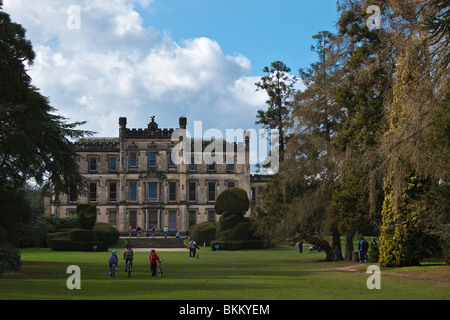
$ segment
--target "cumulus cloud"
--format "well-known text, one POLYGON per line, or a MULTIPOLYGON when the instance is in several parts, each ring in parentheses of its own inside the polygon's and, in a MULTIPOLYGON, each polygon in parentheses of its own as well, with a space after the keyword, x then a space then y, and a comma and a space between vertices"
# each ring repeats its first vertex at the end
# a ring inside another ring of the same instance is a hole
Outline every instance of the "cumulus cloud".
POLYGON ((29 71, 34 83, 51 102, 58 112, 72 121, 89 121, 84 129, 96 131, 99 136, 118 136, 118 117, 126 116, 130 127, 145 127, 153 114, 162 127, 178 126, 178 116, 186 116, 190 125, 196 120, 203 120, 203 128, 218 128, 225 131, 226 127, 247 129, 254 126, 256 110, 264 106, 266 96, 261 92, 256 92, 254 83, 260 79, 248 76, 251 66, 250 60, 240 54, 228 55, 223 53, 219 43, 210 38, 195 38, 176 43, 168 36, 152 27, 144 27, 144 22, 135 6, 151 6, 152 0, 4 0, 4 10, 10 14, 13 20, 21 24, 28 30, 27 38, 31 40, 37 55, 34 65, 30 66, 29 71), (67 11, 71 5, 79 9, 79 28, 69 28, 73 12, 67 11))

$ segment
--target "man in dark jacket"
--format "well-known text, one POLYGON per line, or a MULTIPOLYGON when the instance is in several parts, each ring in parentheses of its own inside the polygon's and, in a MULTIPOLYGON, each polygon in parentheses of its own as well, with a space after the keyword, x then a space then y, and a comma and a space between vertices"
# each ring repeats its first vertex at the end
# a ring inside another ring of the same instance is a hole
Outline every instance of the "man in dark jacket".
POLYGON ((363 246, 362 244, 363 252, 363 261, 366 262, 368 261, 368 253, 367 255, 369 247, 369 246, 368 242, 364 239, 363 240, 363 246))
POLYGON ((359 244, 360 258, 360 262, 367 262, 368 260, 367 252, 369 246, 367 241, 363 238, 362 237, 359 244))

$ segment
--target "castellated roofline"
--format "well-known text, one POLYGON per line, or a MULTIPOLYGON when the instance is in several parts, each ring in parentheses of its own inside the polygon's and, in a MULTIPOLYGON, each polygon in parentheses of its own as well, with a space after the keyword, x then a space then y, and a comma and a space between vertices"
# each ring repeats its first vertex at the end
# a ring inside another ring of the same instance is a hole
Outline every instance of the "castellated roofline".
POLYGON ((120 148, 120 139, 115 137, 92 137, 88 138, 83 138, 74 143, 78 151, 84 150, 88 151, 93 150, 114 151, 118 151, 120 148))
MULTIPOLYGON (((120 138, 141 138, 150 137, 167 138, 171 138, 172 134, 175 130, 172 128, 166 128, 160 129, 158 125, 155 121, 155 116, 151 116, 151 120, 148 124, 148 127, 144 129, 140 128, 139 129, 133 128, 131 129, 126 127, 127 125, 127 117, 119 117, 119 127, 120 129, 119 134, 120 138)), ((185 129, 187 121, 185 117, 180 117, 180 127, 184 126, 185 129)))
MULTIPOLYGON (((120 150, 120 143, 121 139, 131 140, 132 139, 150 139, 154 138, 171 140, 173 133, 177 131, 172 128, 165 128, 161 129, 155 121, 155 117, 151 115, 151 120, 146 128, 127 128, 127 117, 119 117, 119 137, 95 137, 83 138, 77 141, 75 144, 78 150, 84 150, 88 151, 93 150, 120 150)), ((248 144, 248 139, 243 142, 230 142, 222 138, 214 139, 190 138, 191 142, 192 150, 194 150, 194 146, 200 142, 202 145, 202 150, 213 141, 217 144, 223 142, 223 151, 233 149, 236 151, 240 145, 248 144)), ((178 119, 179 121, 180 129, 186 129, 187 118, 183 116, 178 119)))

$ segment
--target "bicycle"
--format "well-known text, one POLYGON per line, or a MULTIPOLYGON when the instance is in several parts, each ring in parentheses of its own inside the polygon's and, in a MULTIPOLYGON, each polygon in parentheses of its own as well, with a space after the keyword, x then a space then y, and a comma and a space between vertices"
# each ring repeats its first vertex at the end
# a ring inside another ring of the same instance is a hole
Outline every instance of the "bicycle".
POLYGON ((132 269, 131 264, 131 260, 128 260, 127 262, 126 271, 129 278, 131 275, 132 269))
POLYGON ((110 267, 109 274, 110 272, 110 276, 111 278, 115 278, 115 274, 116 264, 112 264, 110 267))
POLYGON ((158 265, 158 273, 160 277, 162 277, 163 271, 162 267, 161 262, 165 260, 159 260, 158 265))

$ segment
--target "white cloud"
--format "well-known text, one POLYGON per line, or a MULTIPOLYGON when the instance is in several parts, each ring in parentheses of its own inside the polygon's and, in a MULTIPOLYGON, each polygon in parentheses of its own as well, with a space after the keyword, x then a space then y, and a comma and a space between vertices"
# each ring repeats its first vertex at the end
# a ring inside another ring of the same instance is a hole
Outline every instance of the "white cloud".
POLYGON ((260 80, 249 76, 251 62, 242 55, 225 55, 216 41, 208 38, 197 38, 178 43, 151 27, 144 27, 143 19, 135 9, 136 5, 151 6, 151 0, 75 0, 68 1, 51 0, 4 0, 4 10, 10 14, 13 21, 20 23, 28 30, 26 37, 32 41, 37 57, 29 71, 34 83, 51 102, 58 112, 72 121, 89 121, 85 129, 97 131, 100 136, 118 136, 118 117, 126 116, 130 127, 146 127, 151 115, 155 115, 161 127, 178 126, 178 117, 182 115, 188 117, 188 124, 202 119, 204 128, 219 128, 225 132, 225 128, 240 128, 247 129, 254 126, 256 110, 264 106, 265 94, 255 91, 254 83, 260 80), (67 8, 71 5, 78 5, 80 9, 80 29, 67 29, 67 8))

